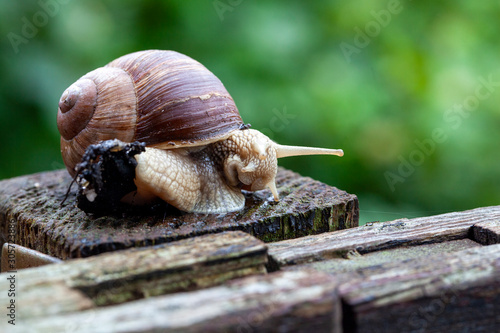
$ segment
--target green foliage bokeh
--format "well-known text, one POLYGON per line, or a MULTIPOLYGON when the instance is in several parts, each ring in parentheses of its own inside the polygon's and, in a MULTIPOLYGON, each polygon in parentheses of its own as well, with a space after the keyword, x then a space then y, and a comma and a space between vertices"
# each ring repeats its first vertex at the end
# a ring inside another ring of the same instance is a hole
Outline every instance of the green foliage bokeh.
POLYGON ((500 38, 498 33, 500 12, 498 2, 450 1, 291 1, 208 0, 204 1, 95 1, 41 0, 37 1, 1 1, 0 6, 0 144, 0 179, 64 167, 59 153, 59 137, 55 120, 58 100, 65 88, 84 74, 124 54, 143 49, 170 49, 186 54, 202 63, 220 78, 236 102, 244 121, 281 143, 345 149, 343 158, 327 156, 297 157, 280 160, 281 165, 359 196, 362 222, 428 215, 498 204, 500 200, 499 140, 500 136, 500 38))

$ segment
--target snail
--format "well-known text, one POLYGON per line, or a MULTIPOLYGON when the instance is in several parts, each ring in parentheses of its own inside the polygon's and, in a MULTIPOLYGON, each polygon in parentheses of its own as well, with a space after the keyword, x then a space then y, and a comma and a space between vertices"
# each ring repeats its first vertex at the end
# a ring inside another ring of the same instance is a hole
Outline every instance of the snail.
POLYGON ((279 145, 260 132, 245 125, 232 98, 218 78, 200 63, 185 55, 173 51, 147 50, 125 55, 83 76, 64 91, 60 99, 57 119, 63 160, 69 173, 75 177, 83 155, 89 146, 107 140, 115 140, 127 143, 138 141, 146 146, 145 151, 134 156, 136 161, 134 182, 136 189, 121 199, 134 204, 144 204, 158 197, 182 211, 198 213, 222 213, 240 210, 244 207, 245 197, 241 190, 256 191, 268 188, 277 202, 279 198, 275 183, 277 170, 277 159, 288 156, 325 154, 343 156, 343 150, 279 145))

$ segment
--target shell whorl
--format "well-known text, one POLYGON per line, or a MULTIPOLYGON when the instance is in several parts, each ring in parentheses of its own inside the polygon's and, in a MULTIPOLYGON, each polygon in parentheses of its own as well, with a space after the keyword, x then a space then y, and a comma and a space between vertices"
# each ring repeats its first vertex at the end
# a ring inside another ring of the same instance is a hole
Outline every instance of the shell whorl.
POLYGON ((219 79, 201 64, 189 57, 173 51, 148 50, 132 53, 121 57, 100 68, 88 73, 68 88, 62 95, 58 112, 58 127, 61 134, 61 149, 64 161, 70 173, 75 174, 74 168, 79 163, 84 152, 88 145, 104 140, 116 138, 125 142, 140 141, 149 146, 168 148, 206 144, 226 138, 243 124, 242 120, 233 100, 219 79))
POLYGON ((136 99, 133 82, 125 71, 117 68, 99 68, 87 74, 68 88, 63 94, 58 112, 58 125, 61 136, 61 149, 64 162, 70 174, 75 175, 74 168, 80 161, 87 147, 102 140, 117 139, 126 142, 133 141, 137 121, 136 104, 136 99), (91 87, 95 87, 96 95, 90 104, 91 96, 91 87), (65 101, 71 96, 69 103, 65 101), (72 108, 73 100, 76 100, 72 108))
POLYGON ((71 140, 73 138, 85 128, 92 117, 97 103, 97 90, 95 82, 89 79, 81 79, 69 87, 63 94, 59 102, 59 111, 57 117, 57 125, 62 137, 67 140, 71 140))

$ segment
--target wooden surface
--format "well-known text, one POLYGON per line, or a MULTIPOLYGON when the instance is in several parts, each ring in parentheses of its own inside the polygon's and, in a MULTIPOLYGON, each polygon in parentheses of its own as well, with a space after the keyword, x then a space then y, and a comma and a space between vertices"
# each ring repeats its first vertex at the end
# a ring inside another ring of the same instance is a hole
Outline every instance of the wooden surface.
POLYGON ((311 236, 269 244, 270 268, 288 271, 311 269, 327 273, 335 278, 343 307, 343 332, 500 332, 500 247, 498 233, 500 229, 500 206, 496 206, 409 220, 405 219, 381 223, 375 223, 353 229, 311 236))
MULTIPOLYGON (((160 245, 113 252, 15 272, 17 316, 16 330, 30 332, 196 332, 200 331, 273 332, 277 331, 290 332, 500 332, 500 247, 498 233, 500 226, 500 205, 428 217, 369 224, 365 226, 266 244, 243 231, 204 235, 160 245)), ((9 288, 9 272, 0 275, 0 291, 9 288)), ((10 299, 4 291, 0 296, 0 306, 5 308, 10 299)), ((0 332, 13 328, 5 321, 0 321, 0 332)))
POLYGON ((0 181, 0 246, 7 240, 9 223, 15 226, 15 243, 61 259, 87 257, 100 253, 133 247, 153 245, 205 234, 233 230, 242 230, 266 242, 292 238, 357 226, 359 211, 357 197, 317 181, 280 168, 277 177, 277 185, 281 200, 276 204, 269 200, 270 192, 266 190, 247 194, 246 206, 242 211, 233 213, 216 215, 188 214, 172 209, 146 213, 140 216, 91 218, 75 207, 75 195, 73 191, 66 202, 61 206, 70 182, 70 177, 65 170, 42 173, 0 181))
POLYGON ((355 251, 360 254, 398 247, 442 242, 458 239, 471 238, 482 233, 474 232, 474 230, 484 225, 490 232, 482 232, 488 236, 480 237, 476 240, 490 245, 493 238, 493 229, 497 232, 500 225, 500 206, 494 206, 465 211, 412 219, 401 219, 393 221, 380 223, 370 223, 357 228, 304 237, 299 239, 282 241, 269 244, 269 252, 274 262, 280 266, 291 265, 334 258, 344 258, 349 251, 355 251))
POLYGON ((335 285, 327 275, 313 271, 299 271, 295 272, 278 272, 264 276, 247 277, 221 286, 187 293, 181 293, 130 302, 120 305, 70 313, 68 312, 53 316, 42 316, 23 320, 20 327, 32 329, 37 332, 100 332, 104 333, 115 332, 303 332, 307 331, 326 332, 339 332, 341 323, 340 303, 336 295, 335 285))
MULTIPOLYGON (((216 285, 230 279, 245 276, 265 273, 265 264, 267 260, 265 244, 246 233, 236 231, 198 237, 152 247, 123 250, 92 257, 86 260, 78 259, 55 265, 42 266, 36 269, 21 270, 18 274, 18 294, 22 296, 19 302, 20 316, 35 317, 84 309, 89 307, 120 303, 136 299, 186 290, 191 290, 216 285), (40 308, 40 302, 47 293, 51 303, 40 308)), ((0 281, 0 290, 6 288, 8 281, 0 281)), ((0 300, 7 295, 0 295, 0 300)))
POLYGON ((1 267, 0 272, 5 272, 9 270, 17 270, 26 268, 42 266, 48 264, 59 263, 63 261, 56 258, 42 253, 16 244, 5 243, 2 247, 1 267))
POLYGON ((485 245, 495 244, 500 243, 500 226, 499 219, 488 221, 475 224, 473 230, 474 234, 474 238, 479 242, 485 245))
POLYGON ((344 305, 344 315, 350 315, 344 318, 344 332, 371 332, 375 333, 408 332, 499 332, 500 325, 500 244, 452 252, 444 255, 440 254, 401 261, 397 263, 392 262, 378 267, 374 266, 366 267, 338 279, 343 281, 339 286, 338 291, 344 305))

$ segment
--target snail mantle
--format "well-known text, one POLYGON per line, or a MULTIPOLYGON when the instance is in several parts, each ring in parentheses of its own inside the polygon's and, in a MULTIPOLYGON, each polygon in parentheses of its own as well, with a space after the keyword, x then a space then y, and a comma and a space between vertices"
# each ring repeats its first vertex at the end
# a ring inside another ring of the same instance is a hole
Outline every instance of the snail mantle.
POLYGON ((358 226, 359 214, 358 200, 356 196, 307 177, 303 177, 291 171, 279 167, 276 179, 277 189, 282 199, 276 203, 270 201, 271 192, 267 190, 252 192, 245 192, 245 207, 240 211, 223 214, 204 214, 184 213, 179 210, 162 206, 142 213, 123 216, 104 216, 98 217, 86 214, 76 206, 76 187, 71 190, 67 199, 62 203, 72 179, 66 170, 59 170, 18 177, 0 181, 0 245, 9 241, 61 259, 86 257, 105 252, 128 248, 153 245, 210 233, 217 233, 230 230, 242 230, 266 242, 270 242, 354 227, 358 226))

